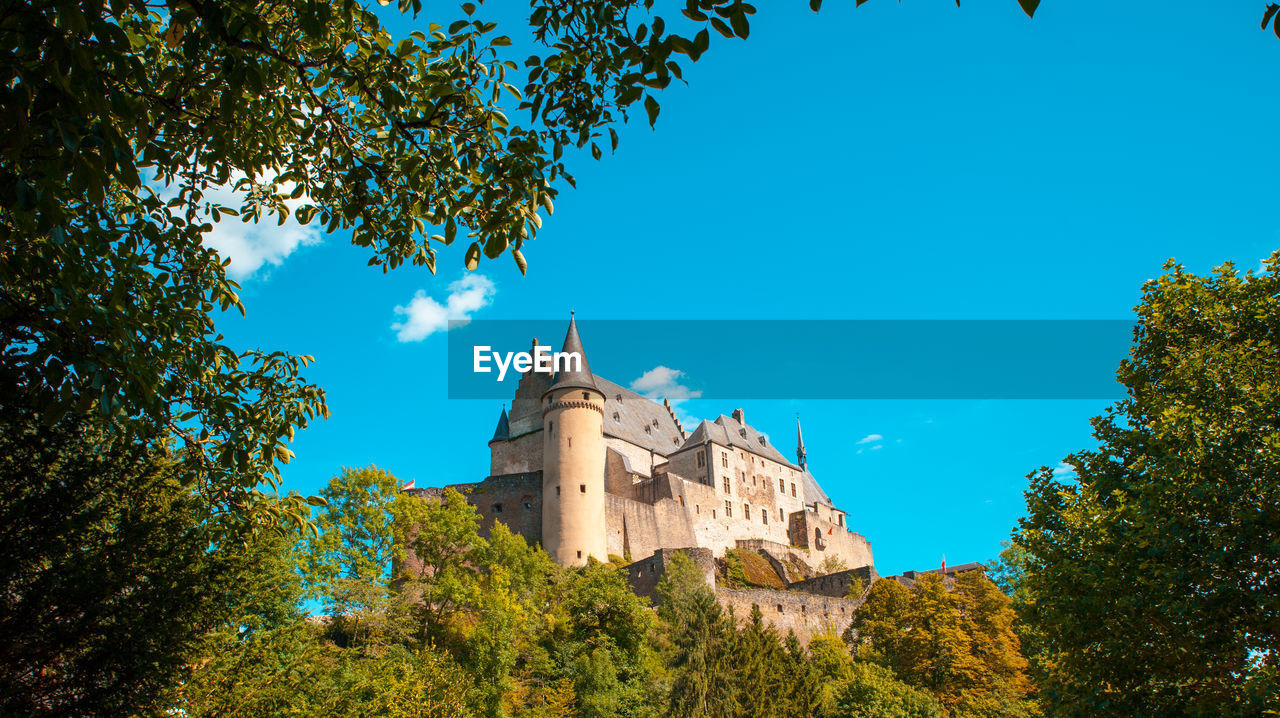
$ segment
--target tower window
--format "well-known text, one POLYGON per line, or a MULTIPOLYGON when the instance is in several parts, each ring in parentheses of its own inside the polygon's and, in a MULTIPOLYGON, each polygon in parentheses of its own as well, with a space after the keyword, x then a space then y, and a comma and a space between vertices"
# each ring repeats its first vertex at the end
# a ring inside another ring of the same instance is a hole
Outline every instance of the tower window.
POLYGON ((589 401, 590 397, 590 396, 588 392, 583 392, 583 400, 585 401, 589 401))
POLYGON ((493 503, 491 509, 492 513, 502 513, 503 507, 502 503, 493 503))
POLYGON ((554 432, 554 422, 548 422, 548 432, 549 434, 554 432))
POLYGON ((555 488, 555 492, 557 496, 560 496, 561 492, 561 488, 558 484, 555 488))
POLYGON ((582 550, 581 552, 580 550, 576 552, 578 560, 582 558, 582 550))
POLYGON ((586 493, 586 485, 584 484, 580 484, 580 493, 586 493))

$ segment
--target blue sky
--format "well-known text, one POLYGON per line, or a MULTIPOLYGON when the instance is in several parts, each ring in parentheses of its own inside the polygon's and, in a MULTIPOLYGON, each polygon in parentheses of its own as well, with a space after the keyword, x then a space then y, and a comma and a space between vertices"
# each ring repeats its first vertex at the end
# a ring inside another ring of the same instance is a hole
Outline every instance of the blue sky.
MULTIPOLYGON (((445 334, 432 329, 434 304, 481 319, 545 319, 577 314, 591 319, 1123 319, 1131 316, 1144 282, 1171 256, 1198 272, 1229 260, 1250 269, 1279 247, 1270 206, 1278 187, 1273 164, 1274 75, 1280 40, 1258 29, 1263 3, 1129 3, 1046 0, 1032 22, 1009 0, 953 4, 939 0, 874 1, 862 6, 829 0, 816 16, 802 2, 761 5, 747 42, 718 39, 681 85, 660 93, 662 112, 656 131, 640 120, 620 129, 621 148, 600 162, 576 158, 577 191, 565 188, 536 242, 526 247, 530 274, 522 278, 509 257, 487 262, 464 284, 461 250, 442 256, 438 277, 413 267, 383 275, 345 237, 297 227, 219 228, 218 237, 242 279, 248 316, 222 315, 218 323, 233 345, 312 354, 317 360, 307 377, 327 388, 332 418, 298 434, 284 487, 313 493, 344 466, 378 465, 422 486, 482 479, 500 402, 446 400, 445 334)), ((797 411, 803 418, 811 468, 860 533, 871 539, 881 573, 992 558, 1022 512, 1026 473, 1092 444, 1088 419, 1106 408, 1103 401, 691 401, 681 405, 686 415, 710 418, 742 405, 749 421, 789 450, 797 411)), ((655 339, 643 347, 657 365, 680 369, 680 350, 655 339)), ((461 14, 387 17, 398 34, 461 14)), ((722 347, 726 361, 750 361, 752 345, 769 337, 744 337, 741 346, 722 347)), ((594 364, 593 370, 625 385, 637 379, 594 364)), ((505 21, 502 29, 518 39, 523 28, 505 21)), ((1029 345, 1028 356, 1058 348, 1029 345)))

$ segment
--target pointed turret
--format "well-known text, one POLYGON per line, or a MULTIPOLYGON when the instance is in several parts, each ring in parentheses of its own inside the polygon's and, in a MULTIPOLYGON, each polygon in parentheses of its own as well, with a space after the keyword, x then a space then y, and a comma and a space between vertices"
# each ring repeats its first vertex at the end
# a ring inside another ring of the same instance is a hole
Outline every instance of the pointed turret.
POLYGON ((571 313, 571 321, 563 344, 562 353, 567 354, 576 354, 579 360, 565 359, 563 364, 558 364, 563 370, 557 372, 553 379, 553 384, 549 391, 570 388, 584 388, 598 390, 591 373, 573 315, 571 313))
POLYGON ((796 453, 798 466, 803 470, 807 470, 807 455, 803 438, 799 417, 797 414, 797 446, 796 453))
POLYGON ((491 444, 495 442, 509 440, 510 436, 510 432, 508 415, 504 404, 493 436, 489 443, 491 444))

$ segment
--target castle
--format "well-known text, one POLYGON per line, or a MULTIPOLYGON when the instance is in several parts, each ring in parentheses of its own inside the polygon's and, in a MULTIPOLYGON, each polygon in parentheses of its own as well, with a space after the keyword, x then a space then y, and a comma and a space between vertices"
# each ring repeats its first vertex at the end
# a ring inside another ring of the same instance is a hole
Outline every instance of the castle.
MULTIPOLYGON (((560 566, 580 566, 591 560, 626 564, 629 581, 638 593, 650 595, 675 552, 692 557, 721 602, 743 619, 756 604, 778 628, 795 631, 802 641, 825 630, 843 631, 878 576, 868 540, 848 528, 846 512, 836 507, 809 471, 798 420, 795 462, 785 458, 763 433, 749 425, 741 409, 686 431, 667 400, 660 404, 591 372, 575 320, 571 319, 561 352, 582 358, 552 373, 522 373, 509 414, 504 407, 490 440, 490 474, 480 482, 454 485, 478 511, 485 533, 498 521, 544 549, 560 566), (731 550, 753 562, 764 580, 745 586, 717 586, 717 563, 731 550)), ((940 570, 946 577, 982 566, 966 564, 940 570)), ((890 577, 910 586, 916 572, 890 577)), ((413 490, 427 497, 440 495, 442 488, 413 490)))
POLYGON ((847 514, 835 506, 808 469, 798 422, 796 461, 788 461, 762 433, 748 424, 741 409, 700 424, 690 434, 676 417, 669 402, 658 403, 592 373, 575 321, 571 319, 562 352, 578 354, 582 361, 555 374, 527 372, 520 379, 510 411, 503 410, 490 443, 490 475, 479 483, 460 486, 488 525, 499 519, 532 543, 539 543, 563 567, 621 558, 629 562, 646 559, 660 549, 701 547, 720 557, 727 549, 772 547, 795 555, 815 573, 826 567, 859 568, 873 565, 870 542, 847 528, 847 514))

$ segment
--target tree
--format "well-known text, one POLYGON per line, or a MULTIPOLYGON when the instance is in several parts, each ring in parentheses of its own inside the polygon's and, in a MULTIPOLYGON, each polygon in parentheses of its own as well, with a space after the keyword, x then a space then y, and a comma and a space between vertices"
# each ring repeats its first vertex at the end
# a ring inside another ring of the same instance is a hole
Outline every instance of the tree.
POLYGON ((396 530, 396 516, 411 511, 418 500, 399 492, 400 480, 384 470, 369 466, 363 469, 345 469, 320 492, 326 504, 316 519, 317 534, 308 542, 304 553, 306 585, 311 596, 322 601, 331 620, 330 627, 346 641, 361 645, 387 645, 403 643, 414 630, 411 604, 403 599, 393 581, 393 564, 404 557, 407 548, 404 534, 396 530))
POLYGON ((142 444, 127 440, 108 441, 102 428, 66 417, 48 426, 36 414, 11 408, 0 414, 0 714, 120 715, 149 710, 162 690, 185 676, 188 656, 199 647, 204 633, 239 614, 250 588, 264 622, 285 621, 297 599, 288 586, 260 573, 258 566, 282 545, 283 539, 263 525, 228 527, 207 512, 163 440, 142 444))
POLYGON ((737 708, 730 678, 735 668, 730 659, 734 629, 731 619, 724 614, 698 568, 686 554, 678 553, 673 556, 656 588, 658 600, 658 615, 664 626, 668 643, 666 647, 671 675, 668 710, 669 714, 699 718, 733 715, 737 708))
POLYGON ((1170 262, 1164 275, 1144 285, 1132 350, 1117 372, 1128 396, 1092 422, 1099 447, 1066 458, 1076 477, 1062 480, 1046 468, 1030 476, 1027 517, 1020 522, 1014 543, 1028 554, 1022 583, 1030 598, 1030 615, 1044 638, 1045 701, 1062 715, 1086 715, 1102 711, 1141 714, 1214 716, 1257 715, 1276 704, 1275 670, 1280 652, 1280 598, 1272 585, 1280 573, 1280 441, 1280 353, 1275 348, 1280 319, 1280 252, 1266 261, 1264 271, 1239 274, 1229 263, 1208 276, 1195 276, 1170 262))
POLYGON ((942 706, 929 692, 912 687, 898 680, 890 669, 873 663, 858 661, 850 665, 847 677, 836 686, 832 708, 823 714, 832 718, 941 718, 946 715, 942 706))
POLYGON ((910 591, 892 579, 874 582, 866 602, 856 614, 849 634, 856 637, 859 658, 885 666, 908 685, 928 691, 954 716, 1016 716, 1037 714, 1036 704, 1025 699, 1031 688, 1026 675, 1027 665, 1013 627, 1015 615, 1008 599, 978 571, 958 575, 950 591, 938 573, 920 574, 910 591))

